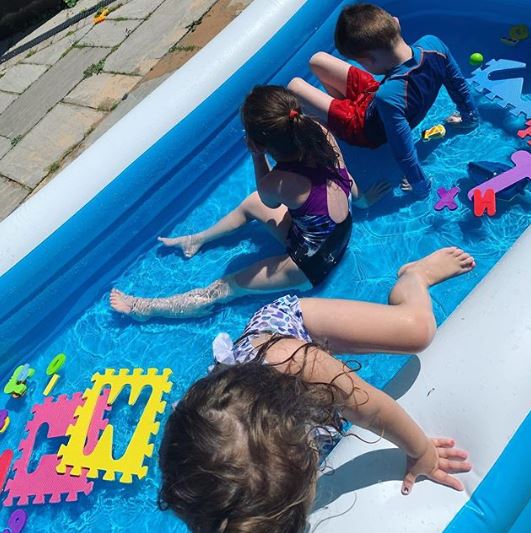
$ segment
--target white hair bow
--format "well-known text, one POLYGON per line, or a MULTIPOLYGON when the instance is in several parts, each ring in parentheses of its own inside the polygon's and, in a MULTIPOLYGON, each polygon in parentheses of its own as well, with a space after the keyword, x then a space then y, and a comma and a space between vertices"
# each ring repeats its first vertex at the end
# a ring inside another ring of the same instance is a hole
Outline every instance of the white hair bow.
POLYGON ((233 365, 238 364, 234 356, 233 347, 233 342, 230 336, 226 332, 222 332, 217 335, 213 341, 212 346, 213 355, 215 360, 219 363, 227 365, 233 365))

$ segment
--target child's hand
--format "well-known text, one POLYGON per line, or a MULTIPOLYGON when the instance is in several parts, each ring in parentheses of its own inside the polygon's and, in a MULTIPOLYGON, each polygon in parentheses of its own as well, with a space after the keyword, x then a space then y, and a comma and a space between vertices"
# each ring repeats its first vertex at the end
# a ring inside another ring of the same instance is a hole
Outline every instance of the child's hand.
POLYGON ((430 192, 431 186, 431 182, 428 180, 424 180, 416 182, 414 187, 408 179, 404 177, 401 182, 400 185, 401 190, 405 192, 410 192, 419 198, 424 198, 428 196, 430 192))
POLYGON ((402 493, 406 495, 410 493, 413 486, 418 476, 425 476, 435 482, 446 485, 459 491, 464 489, 462 482, 450 474, 466 472, 471 471, 471 464, 466 461, 468 454, 462 450, 454 448, 455 442, 453 439, 443 438, 428 439, 428 445, 425 451, 420 457, 416 458, 408 457, 407 466, 407 472, 404 478, 402 489, 402 493))
POLYGON ((477 120, 464 120, 460 113, 456 112, 449 116, 445 121, 446 124, 452 127, 457 129, 468 130, 474 129, 478 125, 479 121, 477 120))
POLYGON ((388 182, 383 180, 373 185, 363 193, 361 193, 357 199, 353 200, 353 205, 359 208, 366 208, 370 207, 380 200, 384 196, 391 190, 391 184, 388 182))

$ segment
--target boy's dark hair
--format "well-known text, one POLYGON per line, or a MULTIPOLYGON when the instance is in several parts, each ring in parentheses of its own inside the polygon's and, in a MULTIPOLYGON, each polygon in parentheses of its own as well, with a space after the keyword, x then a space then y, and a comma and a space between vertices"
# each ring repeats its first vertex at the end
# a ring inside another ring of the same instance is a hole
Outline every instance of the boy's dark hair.
POLYGON ((295 94, 290 90, 281 86, 270 85, 254 86, 252 91, 248 94, 241 109, 241 118, 248 137, 255 143, 275 152, 279 156, 298 159, 306 163, 311 162, 318 166, 334 168, 339 166, 338 155, 328 139, 325 130, 313 119, 302 112, 300 103, 295 94))
POLYGON ((337 50, 346 57, 354 58, 363 56, 364 52, 380 49, 390 50, 401 34, 399 25, 389 13, 380 7, 370 4, 354 4, 343 9, 337 21, 335 33, 335 42, 337 50))

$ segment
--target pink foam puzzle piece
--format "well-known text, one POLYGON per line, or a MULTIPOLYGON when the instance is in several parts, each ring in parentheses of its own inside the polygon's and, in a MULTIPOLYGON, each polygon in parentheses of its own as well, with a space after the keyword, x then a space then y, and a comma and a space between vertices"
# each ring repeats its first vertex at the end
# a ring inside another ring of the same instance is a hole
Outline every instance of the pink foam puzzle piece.
MULTIPOLYGON (((525 125, 529 126, 525 129, 519 130, 517 133, 520 138, 531 137, 531 120, 528 120, 525 125)), ((531 139, 526 142, 531 146, 531 139)))
POLYGON ((435 210, 439 211, 445 208, 447 208, 452 211, 457 209, 458 205, 455 201, 455 196, 460 192, 460 188, 456 186, 448 190, 442 187, 437 190, 440 199, 434 206, 435 210))
MULTIPOLYGON (((90 494, 94 483, 87 480, 87 472, 83 471, 79 476, 70 475, 70 468, 63 474, 57 473, 57 467, 60 461, 57 455, 49 454, 41 456, 38 464, 33 472, 28 472, 38 430, 44 424, 48 425, 48 438, 64 437, 68 428, 75 423, 75 412, 84 402, 81 393, 76 393, 70 398, 63 394, 56 399, 52 397, 47 397, 42 404, 38 404, 33 407, 34 418, 26 424, 27 438, 20 442, 19 449, 22 453, 21 457, 14 463, 15 477, 7 481, 6 488, 8 495, 3 504, 10 507, 18 499, 17 505, 28 505, 30 497, 33 497, 32 504, 44 504, 49 496, 49 503, 61 503, 61 496, 66 495, 66 502, 77 501, 78 495, 82 493, 86 495, 90 494)), ((94 446, 99 436, 100 431, 107 425, 107 421, 103 419, 104 412, 109 409, 108 404, 108 390, 101 395, 95 408, 87 441, 87 445, 94 446)))
POLYGON ((492 178, 469 190, 467 195, 470 200, 472 200, 475 190, 479 190, 483 196, 488 189, 493 189, 495 193, 500 192, 525 179, 531 179, 531 153, 524 150, 520 150, 511 154, 511 159, 515 166, 507 171, 497 175, 492 178))

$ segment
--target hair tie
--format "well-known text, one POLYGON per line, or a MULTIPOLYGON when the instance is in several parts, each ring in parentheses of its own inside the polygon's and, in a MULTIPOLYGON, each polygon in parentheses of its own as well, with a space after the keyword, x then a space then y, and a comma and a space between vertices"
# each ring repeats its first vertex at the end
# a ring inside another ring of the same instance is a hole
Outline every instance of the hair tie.
POLYGON ((299 116, 299 112, 295 109, 291 109, 289 113, 289 117, 290 121, 292 121, 297 117, 299 116))

